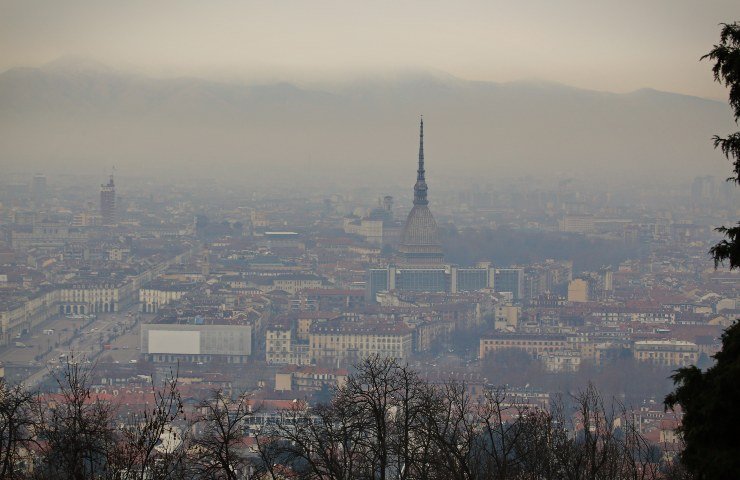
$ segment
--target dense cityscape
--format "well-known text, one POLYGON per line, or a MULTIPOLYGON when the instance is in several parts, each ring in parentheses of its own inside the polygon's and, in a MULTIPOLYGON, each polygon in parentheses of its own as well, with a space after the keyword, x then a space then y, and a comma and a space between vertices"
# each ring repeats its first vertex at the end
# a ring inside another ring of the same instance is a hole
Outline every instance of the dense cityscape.
POLYGON ((180 394, 196 403, 216 390, 258 406, 243 435, 258 435, 255 425, 300 401, 313 406, 327 400, 365 358, 390 358, 413 369, 429 383, 460 382, 472 395, 500 387, 519 405, 544 408, 561 395, 576 394, 592 382, 605 398, 615 398, 638 417, 638 432, 667 451, 678 448, 674 430, 682 414, 664 409, 662 400, 671 388, 669 376, 678 366, 710 365, 722 332, 740 313, 740 284, 737 272, 713 267, 706 252, 718 236, 712 228, 729 220, 737 210, 737 192, 717 178, 698 177, 677 186, 636 195, 627 188, 603 188, 575 178, 523 181, 511 188, 480 184, 465 189, 435 181, 434 168, 425 162, 423 120, 412 203, 409 192, 353 190, 303 195, 264 191, 246 199, 234 191, 142 182, 112 173, 96 190, 79 187, 70 176, 20 175, 2 184, 0 279, 1 356, 4 379, 51 393, 70 360, 87 368, 93 397, 133 412, 152 403, 151 386, 166 383, 176 371, 180 394))
POLYGON ((4 0, 0 4, 0 480, 737 480, 740 476, 740 28, 738 0, 519 1, 452 2, 260 1, 69 2, 4 0))

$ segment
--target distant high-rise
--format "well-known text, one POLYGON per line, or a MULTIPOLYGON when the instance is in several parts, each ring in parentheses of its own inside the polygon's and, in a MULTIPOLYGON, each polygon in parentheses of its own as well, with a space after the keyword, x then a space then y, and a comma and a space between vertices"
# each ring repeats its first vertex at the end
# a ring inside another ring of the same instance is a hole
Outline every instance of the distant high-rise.
POLYGON ((717 189, 714 176, 702 176, 700 177, 696 177, 692 183, 691 190, 692 203, 696 206, 709 206, 715 198, 717 189))
POLYGON ((400 261, 406 265, 437 265, 442 263, 443 259, 442 249, 438 237, 437 226, 432 214, 428 207, 427 193, 428 189, 425 179, 423 139, 423 118, 420 123, 420 139, 417 178, 414 188, 414 196, 413 207, 408 216, 403 230, 399 247, 400 261))
POLYGON ((102 184, 100 194, 100 208, 103 225, 114 225, 116 221, 116 210, 115 187, 113 175, 111 175, 107 184, 102 184))
POLYGON ((40 207, 45 202, 47 187, 47 181, 46 177, 42 174, 36 174, 33 176, 32 191, 34 202, 36 208, 40 207))

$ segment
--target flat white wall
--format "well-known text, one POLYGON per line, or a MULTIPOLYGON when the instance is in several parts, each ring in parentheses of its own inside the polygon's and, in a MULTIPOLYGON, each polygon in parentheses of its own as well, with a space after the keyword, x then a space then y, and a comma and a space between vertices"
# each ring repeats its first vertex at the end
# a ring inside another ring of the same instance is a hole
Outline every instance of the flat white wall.
POLYGON ((149 330, 148 353, 155 353, 178 354, 200 354, 200 331, 194 331, 156 330, 149 330))

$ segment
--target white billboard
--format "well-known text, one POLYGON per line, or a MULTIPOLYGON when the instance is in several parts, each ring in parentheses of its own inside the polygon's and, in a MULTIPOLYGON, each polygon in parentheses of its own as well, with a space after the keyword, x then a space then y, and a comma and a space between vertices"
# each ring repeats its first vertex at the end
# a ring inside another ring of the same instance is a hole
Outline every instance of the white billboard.
POLYGON ((179 354, 200 354, 200 331, 194 331, 156 330, 149 330, 148 353, 179 354))

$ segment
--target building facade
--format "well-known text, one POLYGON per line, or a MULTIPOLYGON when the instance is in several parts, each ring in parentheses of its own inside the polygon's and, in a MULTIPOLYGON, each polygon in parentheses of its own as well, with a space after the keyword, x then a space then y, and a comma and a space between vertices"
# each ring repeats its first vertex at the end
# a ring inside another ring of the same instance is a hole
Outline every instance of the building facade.
POLYGON ((565 350, 569 347, 570 343, 565 335, 551 334, 533 334, 511 333, 498 333, 481 337, 480 342, 479 357, 482 359, 492 352, 508 349, 517 349, 522 350, 536 357, 543 355, 565 350))
POLYGON ((246 363, 251 355, 252 329, 251 325, 209 324, 176 324, 165 323, 161 324, 141 324, 140 348, 142 353, 148 361, 165 363, 186 362, 194 363, 198 362, 207 363, 219 360, 227 363, 234 364, 246 363))
POLYGON ((119 311, 121 300, 121 293, 118 285, 103 283, 81 283, 62 286, 60 290, 59 301, 59 313, 67 315, 108 313, 119 311))
POLYGON ((81 229, 57 223, 47 222, 39 222, 25 228, 13 229, 10 233, 10 243, 12 248, 22 250, 33 248, 39 249, 43 251, 60 249, 73 244, 81 245, 87 242, 88 238, 88 234, 81 229))
POLYGON ((501 293, 510 292, 515 301, 521 299, 523 280, 523 270, 516 268, 500 269, 489 267, 477 267, 463 268, 449 265, 431 266, 400 266, 392 265, 385 268, 370 269, 367 274, 365 292, 367 301, 375 301, 377 292, 388 291, 442 292, 452 293, 469 292, 490 289, 501 293))
POLYGON ((394 358, 402 361, 408 359, 412 353, 413 347, 412 330, 401 322, 390 323, 381 321, 375 322, 367 321, 359 323, 338 319, 332 321, 317 323, 311 326, 309 337, 309 353, 312 363, 333 366, 356 362, 373 355, 394 358))
POLYGON ((649 362, 657 365, 675 367, 681 367, 694 364, 698 361, 699 353, 699 348, 695 343, 686 341, 674 340, 646 340, 644 341, 636 341, 633 346, 633 354, 635 359, 639 361, 649 362))
POLYGON ((187 292, 195 285, 191 284, 165 284, 161 283, 159 284, 149 285, 140 289, 139 293, 140 311, 144 313, 156 313, 162 307, 180 299, 187 292))
POLYGON ((309 354, 308 341, 303 342, 299 341, 299 334, 289 326, 285 325, 273 325, 266 330, 265 338, 266 362, 271 365, 277 364, 292 365, 309 365, 311 361, 309 354))

